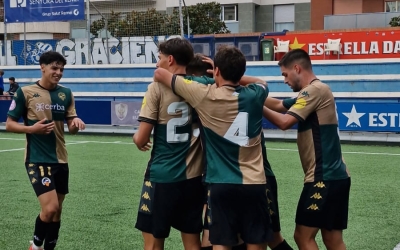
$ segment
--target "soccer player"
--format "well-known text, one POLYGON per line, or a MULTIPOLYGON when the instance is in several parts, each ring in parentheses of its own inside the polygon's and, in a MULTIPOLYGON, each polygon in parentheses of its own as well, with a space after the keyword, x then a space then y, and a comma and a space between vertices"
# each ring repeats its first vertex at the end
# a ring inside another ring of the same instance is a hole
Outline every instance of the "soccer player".
POLYGON ((62 205, 68 190, 68 184, 69 172, 67 154, 64 136, 64 120, 66 120, 69 132, 73 134, 85 128, 84 121, 77 117, 73 95, 70 89, 60 85, 59 82, 62 77, 66 60, 59 52, 50 51, 41 55, 39 62, 42 75, 41 79, 33 84, 19 88, 15 93, 9 109, 6 125, 6 131, 18 133, 25 133, 27 142, 25 158, 25 165, 30 181, 39 201, 41 208, 40 214, 36 218, 33 240, 29 249, 34 250, 40 249, 44 241, 44 249, 51 250, 55 248, 58 238, 60 228, 62 205), (24 124, 17 123, 22 116, 24 124))
POLYGON ((210 85, 205 85, 192 81, 188 81, 163 69, 156 69, 154 77, 156 81, 172 89, 174 93, 183 97, 198 112, 201 123, 201 131, 200 136, 204 138, 203 142, 207 163, 206 183, 209 184, 209 196, 208 203, 210 210, 208 214, 208 219, 210 231, 210 241, 213 245, 213 249, 218 250, 230 249, 239 243, 239 235, 247 245, 247 249, 252 250, 266 249, 267 243, 272 237, 271 222, 270 218, 265 187, 266 181, 261 150, 262 110, 268 91, 265 82, 254 84, 250 84, 245 87, 240 86, 239 82, 246 69, 246 61, 244 56, 236 47, 221 47, 216 54, 214 61, 215 68, 214 77, 216 84, 210 85))
MULTIPOLYGON (((150 149, 150 138, 151 132, 154 128, 151 157, 146 170, 137 219, 135 227, 141 231, 144 239, 144 249, 159 250, 164 248, 164 241, 169 235, 171 226, 180 231, 185 250, 200 250, 200 235, 202 228, 203 193, 202 174, 204 165, 200 141, 198 137, 199 132, 193 120, 194 109, 181 97, 174 94, 169 88, 154 82, 149 85, 144 98, 139 118, 140 124, 138 130, 133 139, 139 150, 145 151, 150 149)), ((186 39, 174 38, 159 44, 159 60, 156 67, 165 69, 175 74, 186 77, 186 67, 194 56, 192 45, 186 39)))
MULTIPOLYGON (((268 245, 272 250, 293 250, 290 246, 284 239, 281 233, 278 202, 277 195, 278 195, 276 179, 267 157, 264 134, 261 135, 262 142, 261 142, 265 174, 267 181, 267 195, 270 208, 270 213, 272 221, 272 229, 274 233, 273 241, 272 239, 268 245)), ((201 54, 195 54, 194 58, 189 64, 186 69, 187 73, 196 76, 210 75, 210 70, 213 71, 214 65, 213 61, 209 58, 201 54)), ((209 241, 209 233, 207 219, 207 214, 205 213, 203 234, 202 235, 202 249, 206 250, 208 249, 212 249, 212 245, 209 241)), ((246 76, 242 76, 240 84, 245 85, 249 84, 252 82, 262 82, 262 80, 257 78, 246 76)), ((232 248, 232 250, 245 250, 247 245, 243 243, 232 248)), ((291 98, 284 101, 287 102, 293 102, 291 98)), ((207 207, 207 199, 205 201, 205 212, 207 207)), ((267 98, 268 101, 271 98, 267 98)), ((207 198, 207 195, 204 197, 207 198)))
MULTIPOLYGON (((295 92, 299 92, 296 102, 289 109, 285 115, 264 107, 264 116, 283 131, 298 123, 298 134, 297 141, 300 157, 305 175, 303 190, 299 200, 296 216, 295 240, 300 250, 312 250, 319 249, 314 238, 320 229, 326 249, 344 250, 346 247, 342 237, 342 231, 347 228, 349 196, 351 182, 347 167, 343 159, 338 131, 338 122, 335 101, 329 86, 319 81, 313 72, 310 57, 304 50, 296 49, 287 53, 278 63, 285 81, 295 92)), ((272 99, 266 105, 281 112, 290 106, 279 100, 272 99)))

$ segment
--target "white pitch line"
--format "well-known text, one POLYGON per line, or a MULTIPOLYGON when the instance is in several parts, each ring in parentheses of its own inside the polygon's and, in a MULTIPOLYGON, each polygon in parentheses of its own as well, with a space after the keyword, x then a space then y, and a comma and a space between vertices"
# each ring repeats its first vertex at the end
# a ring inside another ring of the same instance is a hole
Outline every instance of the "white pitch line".
POLYGON ((23 141, 27 139, 23 138, 0 138, 0 140, 10 140, 23 141))
MULTIPOLYGON (((400 154, 392 153, 384 153, 370 152, 366 152, 348 151, 344 151, 341 153, 346 154, 352 154, 369 155, 376 155, 393 156, 400 156, 400 154)), ((278 151, 287 151, 298 152, 298 150, 294 149, 290 149, 272 148, 267 148, 267 150, 278 151)))
MULTIPOLYGON (((89 143, 106 144, 129 145, 134 145, 134 143, 128 142, 115 141, 111 142, 103 141, 74 141, 66 143, 66 145, 82 144, 89 143)), ((400 153, 388 153, 368 152, 347 151, 344 151, 341 153, 346 154, 351 154, 370 155, 374 155, 393 156, 400 156, 400 153)), ((296 149, 275 148, 267 148, 267 150, 276 151, 283 151, 298 152, 298 150, 296 149)), ((20 150, 24 150, 26 148, 23 148, 19 149, 0 150, 0 154, 2 152, 16 151, 20 150)), ((0 138, 0 139, 7 140, 16 140, 16 138, 0 138)), ((26 140, 24 139, 19 139, 22 140, 26 140)))
MULTIPOLYGON (((19 151, 25 150, 25 148, 15 148, 17 149, 12 149, 0 150, 0 153, 4 152, 8 152, 19 151)), ((82 144, 89 143, 86 141, 78 141, 80 142, 76 142, 66 143, 66 145, 71 145, 82 144)), ((3 139, 2 137, 1 139, 3 139)))
POLYGON ((18 148, 16 149, 12 149, 0 150, 0 153, 4 152, 8 152, 17 151, 25 150, 25 148, 18 148))

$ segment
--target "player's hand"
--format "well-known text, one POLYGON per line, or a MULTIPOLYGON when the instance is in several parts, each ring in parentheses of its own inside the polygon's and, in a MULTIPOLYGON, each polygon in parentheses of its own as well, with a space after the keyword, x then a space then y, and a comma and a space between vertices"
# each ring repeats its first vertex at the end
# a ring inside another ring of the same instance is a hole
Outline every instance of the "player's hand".
POLYGON ((76 128, 75 127, 79 129, 80 130, 84 130, 85 128, 85 124, 80 118, 77 117, 73 118, 73 119, 71 123, 72 128, 76 128))
POLYGON ((47 134, 51 133, 54 129, 55 125, 54 121, 51 122, 46 124, 47 120, 46 118, 43 119, 37 122, 33 125, 31 126, 31 130, 30 128, 32 134, 47 134))
POLYGON ((152 147, 152 143, 150 140, 147 144, 140 148, 138 147, 139 150, 144 152, 150 150, 152 147))
POLYGON ((214 63, 212 59, 208 57, 204 56, 202 57, 202 61, 207 63, 211 65, 212 65, 212 67, 213 69, 211 69, 207 70, 207 73, 212 74, 213 74, 213 71, 214 67, 214 63))

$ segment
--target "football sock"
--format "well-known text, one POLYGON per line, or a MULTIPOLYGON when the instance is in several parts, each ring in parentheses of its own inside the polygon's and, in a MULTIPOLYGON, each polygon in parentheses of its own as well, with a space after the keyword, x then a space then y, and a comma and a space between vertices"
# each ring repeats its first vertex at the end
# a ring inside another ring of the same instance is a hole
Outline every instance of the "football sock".
POLYGON ((272 249, 273 250, 293 250, 293 249, 284 239, 284 241, 279 244, 279 245, 272 249))
POLYGON ((60 221, 58 222, 53 222, 49 224, 49 225, 45 239, 44 249, 49 250, 53 250, 55 247, 56 246, 59 234, 60 226, 60 221))
POLYGON ((232 250, 246 250, 247 248, 246 244, 245 243, 232 247, 232 250))
POLYGON ((45 238, 48 226, 50 223, 43 222, 40 218, 40 215, 38 215, 36 219, 35 226, 34 234, 33 239, 34 246, 32 247, 38 246, 42 246, 45 238))

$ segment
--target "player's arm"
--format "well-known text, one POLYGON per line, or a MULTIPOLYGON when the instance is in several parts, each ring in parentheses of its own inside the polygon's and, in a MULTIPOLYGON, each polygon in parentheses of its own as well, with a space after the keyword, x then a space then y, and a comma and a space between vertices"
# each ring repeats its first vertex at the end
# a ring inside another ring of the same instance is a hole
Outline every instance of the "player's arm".
POLYGON ((266 102, 265 100, 264 106, 274 111, 282 113, 287 112, 290 108, 291 106, 295 104, 297 98, 289 98, 282 100, 276 98, 268 97, 267 96, 266 102))
POLYGON ((184 98, 191 106, 195 108, 207 94, 209 90, 212 85, 208 85, 200 84, 194 81, 184 79, 183 77, 177 76, 162 68, 157 68, 154 75, 154 80, 172 89, 175 94, 180 96, 184 98))
POLYGON ((148 89, 143 99, 141 110, 138 120, 140 122, 139 127, 137 131, 133 136, 133 141, 139 150, 144 151, 150 150, 151 146, 150 136, 153 129, 156 124, 157 124, 159 108, 160 92, 156 84, 152 82, 148 87, 148 89))
MULTIPOLYGON (((267 85, 267 83, 261 79, 260 79, 256 77, 248 76, 244 75, 239 81, 240 85, 245 86, 252 83, 259 83, 263 85, 267 85)), ((207 74, 208 73, 212 74, 213 72, 214 67, 214 63, 212 59, 208 57, 204 56, 203 57, 203 62, 208 63, 212 66, 213 69, 207 70, 207 74)))
POLYGON ((289 129, 299 121, 293 116, 288 114, 282 114, 274 111, 264 106, 263 109, 263 113, 264 117, 270 121, 273 124, 282 130, 286 130, 289 129))
POLYGON ((263 109, 263 115, 272 123, 278 127, 283 130, 289 129, 298 122, 304 122, 311 113, 315 112, 318 108, 320 104, 321 96, 318 89, 314 85, 309 85, 301 92, 299 94, 294 104, 289 109, 286 114, 281 114, 277 112, 271 110, 265 107, 263 109))
POLYGON ((154 125, 145 121, 141 121, 139 125, 138 131, 134 134, 133 139, 133 141, 139 150, 143 151, 147 151, 151 149, 151 144, 152 146, 150 139, 151 133, 154 127, 154 125))
POLYGON ((72 93, 72 91, 70 94, 71 98, 70 103, 66 111, 65 116, 65 117, 67 124, 68 129, 71 134, 75 134, 78 133, 79 130, 84 130, 85 128, 85 123, 79 118, 78 117, 76 111, 74 97, 72 93))
POLYGON ((27 126, 23 124, 18 123, 18 121, 26 111, 26 100, 23 92, 20 87, 16 92, 11 103, 9 110, 7 115, 8 115, 6 122, 6 130, 10 132, 16 133, 35 134, 49 134, 54 128, 54 122, 48 123, 46 118, 38 122, 31 126, 27 126))
POLYGON ((252 83, 260 84, 266 86, 267 86, 267 83, 261 79, 256 77, 244 75, 244 77, 243 75, 239 82, 240 85, 245 86, 252 83))

